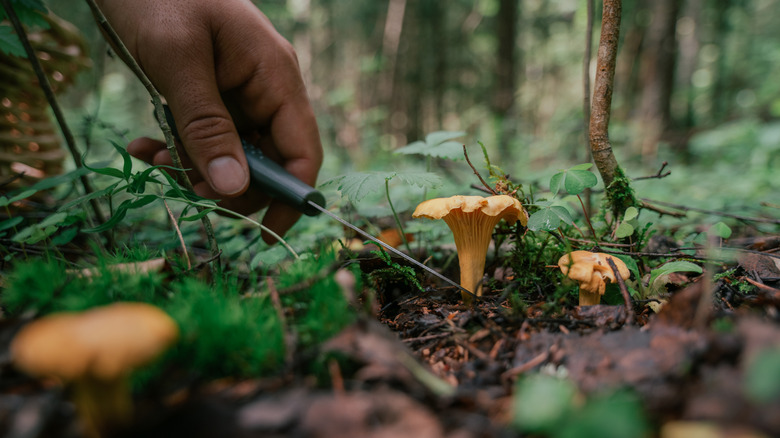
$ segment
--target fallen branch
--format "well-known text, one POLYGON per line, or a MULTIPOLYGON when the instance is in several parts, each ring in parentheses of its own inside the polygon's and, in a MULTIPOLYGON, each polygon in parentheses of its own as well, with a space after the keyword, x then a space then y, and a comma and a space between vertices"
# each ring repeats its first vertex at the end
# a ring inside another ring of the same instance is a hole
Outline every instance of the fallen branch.
POLYGON ((780 219, 750 217, 729 213, 718 211, 686 206, 662 201, 659 201, 642 198, 642 201, 652 203, 685 211, 691 211, 715 215, 736 219, 741 221, 767 223, 776 224, 780 224, 780 219))
POLYGON ((631 298, 626 285, 620 273, 618 268, 612 258, 607 258, 607 261, 614 274, 621 292, 623 296, 625 304, 626 316, 626 324, 633 325, 634 321, 634 313, 631 298))
POLYGON ((466 161, 480 181, 489 192, 493 195, 497 195, 497 192, 490 187, 482 177, 473 165, 469 158, 465 143, 463 146, 463 150, 466 161))

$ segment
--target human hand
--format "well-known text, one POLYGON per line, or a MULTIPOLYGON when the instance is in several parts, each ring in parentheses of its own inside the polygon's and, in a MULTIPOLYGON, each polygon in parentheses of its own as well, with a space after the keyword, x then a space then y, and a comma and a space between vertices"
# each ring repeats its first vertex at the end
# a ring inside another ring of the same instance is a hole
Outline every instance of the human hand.
MULTIPOLYGON (((291 46, 273 27, 269 20, 249 0, 137 0, 130 2, 119 0, 101 0, 99 5, 133 56, 155 86, 166 99, 174 116, 182 144, 178 145, 184 168, 192 168, 188 174, 198 195, 212 199, 221 199, 221 206, 246 215, 269 205, 262 224, 279 234, 284 234, 300 216, 299 212, 266 196, 256 189, 249 188, 249 173, 236 126, 240 126, 242 135, 261 149, 266 156, 278 162, 293 175, 313 186, 322 160, 322 149, 315 118, 306 93, 295 53, 291 46), (243 116, 246 120, 236 121, 231 114, 243 116)), ((129 153, 153 165, 171 165, 172 161, 164 143, 150 138, 138 138, 128 145, 129 153)), ((264 235, 266 242, 272 242, 270 236, 264 235)))

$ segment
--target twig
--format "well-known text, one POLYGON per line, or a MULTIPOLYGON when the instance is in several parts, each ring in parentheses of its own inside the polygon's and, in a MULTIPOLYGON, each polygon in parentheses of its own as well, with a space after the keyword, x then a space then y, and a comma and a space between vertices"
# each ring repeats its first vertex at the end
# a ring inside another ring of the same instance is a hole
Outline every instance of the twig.
MULTIPOLYGON (((42 67, 27 36, 23 26, 9 0, 1 0, 4 9, 23 47, 49 105, 61 130, 68 149, 77 168, 82 168, 83 164, 75 143, 75 138, 66 121, 47 76, 42 67)), ((90 204, 94 212, 96 220, 103 223, 107 220, 100 208, 97 199, 90 199, 90 204)), ((86 195, 93 193, 94 189, 86 175, 81 175, 79 178, 86 195)), ((113 238, 109 231, 105 236, 110 247, 114 245, 113 238)))
POLYGON ((750 217, 712 210, 703 209, 670 203, 662 201, 659 201, 642 198, 642 201, 661 205, 685 211, 692 211, 736 219, 742 221, 766 223, 776 224, 780 224, 780 219, 750 217))
POLYGON ((663 171, 668 164, 668 162, 664 161, 661 166, 657 173, 655 175, 645 176, 644 176, 633 178, 633 182, 634 181, 649 179, 660 179, 669 176, 671 173, 671 171, 666 171, 668 172, 663 173, 663 171))
POLYGON ((419 337, 403 339, 402 342, 406 343, 423 342, 447 337, 451 336, 451 333, 447 332, 446 333, 442 333, 430 335, 420 336, 419 337))
POLYGON ((625 304, 625 309, 627 314, 626 317, 627 318, 626 323, 629 325, 633 325, 634 321, 634 313, 631 298, 624 280, 621 275, 617 266, 614 261, 611 257, 607 257, 607 261, 614 274, 621 292, 623 296, 625 304))
POLYGON ((166 200, 163 201, 164 206, 174 228, 181 246, 182 251, 184 257, 187 264, 187 269, 190 270, 192 269, 191 261, 188 252, 184 239, 177 221, 172 212, 166 200))
POLYGON ((661 215, 665 215, 680 218, 688 216, 684 213, 676 212, 660 208, 651 204, 645 200, 642 200, 641 204, 641 208, 653 211, 661 215))
MULTIPOLYGON (((173 167, 184 169, 174 141, 173 134, 166 120, 161 96, 144 72, 132 56, 99 7, 94 0, 86 0, 98 24, 119 56, 137 77, 146 89, 150 96, 155 108, 155 114, 165 139, 166 145, 173 162, 173 167)), ((201 221, 206 233, 209 247, 213 257, 220 254, 213 227, 207 215, 202 215, 201 221)), ((185 171, 180 169, 180 179, 187 190, 194 191, 192 184, 185 171)), ((214 268, 217 272, 220 270, 219 261, 214 268)))
POLYGON ((526 362, 518 366, 512 368, 504 372, 501 376, 502 380, 507 380, 511 379, 528 371, 538 366, 547 361, 550 355, 550 351, 548 350, 543 352, 526 362))
POLYGON ((497 193, 494 189, 489 186, 476 169, 473 165, 469 158, 465 143, 463 146, 463 150, 466 161, 480 181, 489 192, 493 195, 497 195, 497 193))

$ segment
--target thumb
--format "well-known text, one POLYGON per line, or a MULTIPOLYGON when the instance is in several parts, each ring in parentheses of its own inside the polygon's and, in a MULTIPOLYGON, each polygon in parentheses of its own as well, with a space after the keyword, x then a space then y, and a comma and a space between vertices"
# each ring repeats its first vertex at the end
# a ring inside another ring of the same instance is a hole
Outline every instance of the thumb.
POLYGON ((181 81, 182 86, 177 86, 166 97, 174 117, 180 139, 195 169, 211 187, 217 196, 233 197, 242 194, 249 186, 249 174, 246 160, 239 137, 230 114, 220 97, 213 74, 204 73, 206 77, 190 74, 188 80, 181 81))

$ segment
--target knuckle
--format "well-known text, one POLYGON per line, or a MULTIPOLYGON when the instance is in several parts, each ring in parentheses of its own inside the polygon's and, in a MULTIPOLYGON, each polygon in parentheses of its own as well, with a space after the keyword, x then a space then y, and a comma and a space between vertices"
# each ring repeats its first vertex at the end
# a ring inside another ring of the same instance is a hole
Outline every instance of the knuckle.
POLYGON ((223 116, 213 115, 199 116, 194 118, 186 123, 180 133, 190 147, 194 147, 200 149, 201 146, 207 147, 226 142, 228 136, 233 132, 233 124, 231 120, 223 116))

